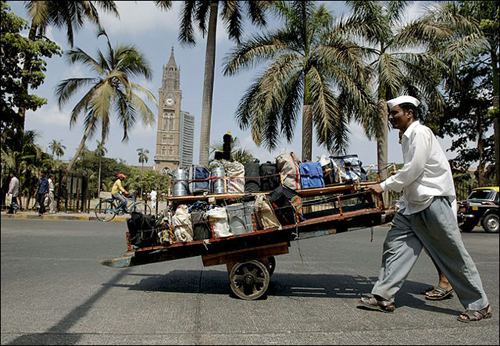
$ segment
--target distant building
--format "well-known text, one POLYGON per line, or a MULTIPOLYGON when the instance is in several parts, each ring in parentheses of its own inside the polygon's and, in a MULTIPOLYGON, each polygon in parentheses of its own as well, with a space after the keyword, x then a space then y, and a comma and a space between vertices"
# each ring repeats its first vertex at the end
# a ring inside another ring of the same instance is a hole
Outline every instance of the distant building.
POLYGON ((180 68, 177 67, 174 56, 174 50, 172 46, 171 55, 167 65, 163 67, 162 85, 159 91, 159 100, 157 128, 156 155, 154 156, 155 166, 155 171, 160 172, 171 172, 180 167, 186 167, 192 165, 193 161, 194 135, 194 131, 195 117, 189 113, 181 110, 182 91, 180 89, 180 68))

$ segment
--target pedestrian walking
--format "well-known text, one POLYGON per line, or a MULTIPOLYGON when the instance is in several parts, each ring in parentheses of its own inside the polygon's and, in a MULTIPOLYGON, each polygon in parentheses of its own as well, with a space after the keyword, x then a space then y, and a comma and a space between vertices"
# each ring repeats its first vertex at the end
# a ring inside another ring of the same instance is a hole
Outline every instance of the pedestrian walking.
POLYGON ((458 298, 466 310, 456 318, 462 322, 471 322, 491 318, 492 310, 482 284, 481 278, 474 262, 464 246, 453 209, 453 205, 456 201, 455 190, 450 166, 442 149, 432 131, 418 121, 417 107, 421 104, 416 98, 409 96, 402 96, 387 102, 389 110, 389 120, 393 128, 403 131, 402 146, 404 165, 398 172, 379 184, 372 185, 371 191, 378 194, 388 191, 403 192, 402 204, 393 220, 393 224, 386 237, 383 247, 382 263, 378 279, 372 289, 373 298, 360 298, 360 307, 392 313, 395 309, 395 296, 405 281, 424 247, 451 284, 458 298))
POLYGON ((42 171, 39 179, 36 186, 35 198, 39 205, 39 216, 42 216, 46 211, 46 206, 45 199, 48 198, 48 194, 49 190, 48 180, 46 177, 46 172, 42 171))
POLYGON ((58 184, 59 183, 54 183, 55 175, 51 173, 50 175, 49 173, 48 184, 48 188, 49 208, 49 212, 50 214, 54 214, 56 213, 55 208, 55 188, 58 184))
POLYGON ((19 179, 16 177, 14 172, 9 173, 10 178, 8 193, 11 197, 11 203, 9 206, 7 214, 14 214, 19 209, 19 205, 17 203, 17 197, 19 193, 19 179))

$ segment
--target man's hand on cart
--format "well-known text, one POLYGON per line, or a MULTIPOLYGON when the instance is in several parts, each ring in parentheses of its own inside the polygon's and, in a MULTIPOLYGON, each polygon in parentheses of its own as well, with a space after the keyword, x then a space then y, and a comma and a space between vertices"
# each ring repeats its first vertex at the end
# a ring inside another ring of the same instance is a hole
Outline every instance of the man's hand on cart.
POLYGON ((384 192, 380 185, 381 184, 375 184, 370 186, 369 185, 368 190, 371 192, 378 194, 382 194, 384 192))

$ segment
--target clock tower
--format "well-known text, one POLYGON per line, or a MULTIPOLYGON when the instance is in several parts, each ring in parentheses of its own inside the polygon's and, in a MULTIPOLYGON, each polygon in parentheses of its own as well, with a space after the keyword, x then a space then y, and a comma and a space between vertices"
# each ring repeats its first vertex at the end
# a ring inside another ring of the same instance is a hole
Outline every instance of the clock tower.
POLYGON ((172 171, 178 168, 181 162, 182 149, 181 136, 182 129, 181 118, 181 105, 182 93, 180 89, 180 68, 178 68, 174 58, 174 48, 172 47, 170 58, 167 65, 163 66, 162 84, 159 90, 159 97, 157 130, 156 153, 154 157, 155 164, 155 170, 158 172, 172 171))

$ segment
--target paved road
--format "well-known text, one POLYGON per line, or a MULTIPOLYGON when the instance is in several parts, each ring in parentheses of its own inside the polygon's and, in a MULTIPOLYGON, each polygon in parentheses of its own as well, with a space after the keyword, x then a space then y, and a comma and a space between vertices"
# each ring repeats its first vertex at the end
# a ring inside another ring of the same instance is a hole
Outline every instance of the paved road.
POLYGON ((385 227, 374 228, 372 242, 370 230, 362 230, 291 243, 290 254, 278 256, 267 298, 255 301, 244 301, 231 295, 225 266, 203 267, 200 257, 152 264, 124 269, 114 269, 99 265, 100 260, 122 256, 125 249, 125 222, 103 223, 92 221, 11 219, 1 218, 1 344, 59 344, 64 345, 99 344, 302 344, 448 344, 452 345, 477 344, 499 345, 499 235, 476 231, 462 236, 479 269, 494 312, 493 319, 470 325, 455 321, 462 308, 456 297, 442 302, 426 301, 418 292, 436 282, 436 274, 430 259, 423 253, 397 298, 397 310, 392 314, 368 311, 356 308, 358 298, 369 293, 378 272, 383 239, 387 231, 385 227))

